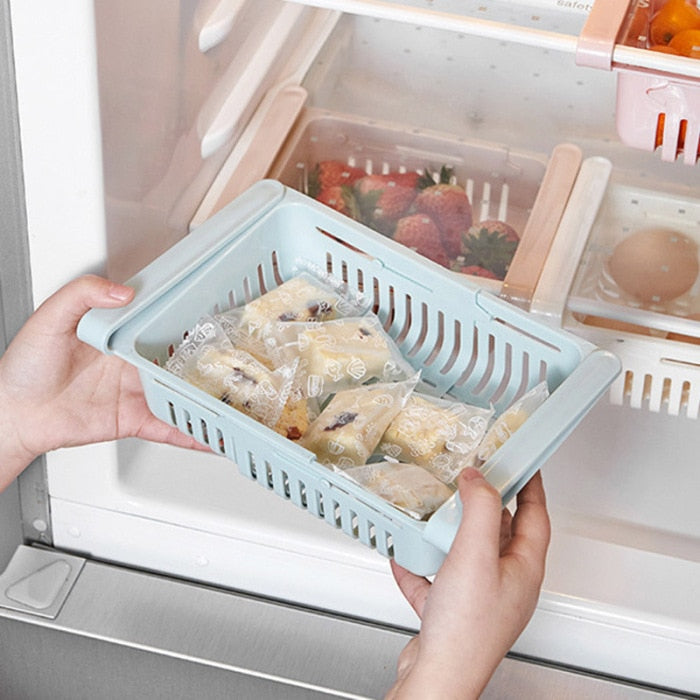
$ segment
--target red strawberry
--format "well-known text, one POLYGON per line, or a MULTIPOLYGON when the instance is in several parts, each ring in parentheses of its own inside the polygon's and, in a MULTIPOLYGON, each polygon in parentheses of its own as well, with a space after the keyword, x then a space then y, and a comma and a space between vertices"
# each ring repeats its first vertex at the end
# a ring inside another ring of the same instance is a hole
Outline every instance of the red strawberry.
POLYGON ((513 228, 503 222, 490 220, 472 226, 463 240, 463 257, 466 265, 478 265, 486 268, 495 274, 498 279, 504 279, 511 262, 519 241, 519 237, 513 228))
POLYGON ((498 279, 497 275, 489 270, 485 268, 478 265, 470 265, 468 266, 462 266, 459 270, 462 274, 466 274, 470 275, 475 276, 493 279, 498 279))
POLYGON ((496 232, 504 237, 506 241, 519 242, 520 237, 513 227, 504 221, 495 219, 488 219, 475 224, 473 228, 480 230, 484 229, 491 233, 496 232))
POLYGON ((352 188, 347 186, 334 185, 336 186, 327 187, 321 190, 316 198, 317 200, 341 213, 353 218, 357 219, 359 215, 357 204, 355 200, 352 188))
POLYGON ((398 219, 406 214, 417 193, 416 188, 406 186, 399 183, 393 174, 367 175, 355 182, 355 190, 358 203, 364 222, 383 233, 391 234, 398 219))
POLYGON ((422 214, 414 214, 409 216, 401 218, 397 223, 393 238, 397 242, 413 249, 418 253, 445 267, 449 267, 449 258, 442 243, 440 232, 434 221, 429 216, 422 214))
POLYGON ((454 257, 460 254, 462 236, 470 227, 472 223, 472 208, 468 197, 463 188, 450 182, 452 175, 452 170, 444 166, 441 169, 439 182, 435 182, 432 177, 426 176, 420 181, 424 188, 417 196, 414 202, 414 208, 417 212, 427 214, 433 218, 443 233, 443 243, 449 256, 454 257))
POLYGON ((316 199, 322 190, 332 187, 346 185, 350 186, 367 173, 360 168, 354 167, 337 160, 326 160, 318 163, 309 176, 308 194, 316 199))
POLYGON ((413 189, 419 189, 419 181, 421 176, 415 171, 402 172, 392 171, 387 175, 399 185, 413 189))

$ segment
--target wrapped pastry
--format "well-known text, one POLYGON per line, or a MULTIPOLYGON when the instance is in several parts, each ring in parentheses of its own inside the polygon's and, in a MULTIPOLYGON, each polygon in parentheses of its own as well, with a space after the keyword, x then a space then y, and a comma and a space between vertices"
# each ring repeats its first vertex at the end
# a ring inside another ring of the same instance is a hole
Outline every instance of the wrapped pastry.
POLYGON ((368 303, 359 295, 351 293, 345 284, 328 275, 318 276, 302 270, 298 275, 242 306, 219 313, 215 317, 234 345, 248 351, 264 364, 274 366, 275 360, 270 358, 265 343, 265 336, 270 324, 281 322, 320 322, 350 315, 360 315, 367 310, 368 303))
POLYGON ((383 328, 378 318, 370 313, 364 316, 344 318, 320 323, 278 323, 271 329, 268 341, 268 352, 277 352, 278 364, 298 356, 300 360, 299 369, 300 380, 304 382, 306 396, 324 397, 342 390, 372 381, 388 382, 405 380, 416 372, 403 357, 393 340, 383 328))
POLYGON ((274 428, 275 431, 288 439, 295 441, 300 440, 306 433, 310 424, 318 415, 318 406, 316 401, 307 399, 297 387, 293 386, 279 418, 274 428))
POLYGON ((317 322, 360 313, 366 309, 361 299, 356 299, 349 296, 336 284, 331 283, 330 278, 320 280, 308 272, 301 273, 241 307, 242 314, 240 321, 243 331, 248 334, 256 334, 269 323, 279 321, 317 322))
POLYGON ((270 370, 249 353, 233 346, 214 319, 205 316, 196 326, 166 364, 167 369, 191 384, 268 426, 274 426, 279 419, 291 391, 296 367, 295 362, 275 370, 270 370))
POLYGON ((403 382, 371 384, 336 393, 321 413, 312 423, 300 443, 315 454, 321 464, 343 470, 351 466, 364 464, 372 454, 389 424, 403 407, 415 384, 415 378, 403 382))
POLYGON ((416 391, 408 399, 406 405, 393 420, 382 437, 377 451, 398 461, 416 464, 425 468, 444 483, 452 483, 464 467, 474 465, 477 449, 487 430, 493 411, 469 405, 450 399, 433 397, 416 391))
POLYGON ((382 462, 354 467, 344 471, 344 475, 373 493, 381 497, 412 517, 421 520, 425 519, 442 505, 453 493, 451 489, 427 470, 414 464, 382 462))
POLYGON ((488 430, 477 451, 478 460, 483 463, 490 457, 524 424, 527 419, 546 399, 549 395, 548 388, 546 382, 541 382, 515 402, 496 419, 488 430))

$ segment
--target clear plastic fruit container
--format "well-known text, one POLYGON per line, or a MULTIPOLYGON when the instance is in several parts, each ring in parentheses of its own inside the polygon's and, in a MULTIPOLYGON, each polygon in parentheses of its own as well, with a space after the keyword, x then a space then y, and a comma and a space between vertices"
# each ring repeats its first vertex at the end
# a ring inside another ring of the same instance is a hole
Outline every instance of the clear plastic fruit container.
MULTIPOLYGON (((304 109, 267 175, 308 195, 314 169, 321 161, 337 161, 371 174, 429 172, 436 180, 443 165, 451 170, 452 181, 464 189, 471 203, 474 226, 486 220, 506 221, 519 235, 520 240, 505 277, 498 279, 466 274, 485 288, 523 307, 528 304, 577 175, 581 160, 581 151, 572 144, 559 144, 549 156, 515 149, 507 145, 459 137, 418 128, 315 109, 304 109)), ((469 265, 458 258, 450 260, 450 269, 459 272, 469 265)))

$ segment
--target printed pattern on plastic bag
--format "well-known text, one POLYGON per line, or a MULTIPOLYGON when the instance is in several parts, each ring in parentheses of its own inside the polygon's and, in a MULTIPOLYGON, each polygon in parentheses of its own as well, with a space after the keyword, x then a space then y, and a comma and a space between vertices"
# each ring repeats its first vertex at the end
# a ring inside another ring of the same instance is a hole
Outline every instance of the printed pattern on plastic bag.
POLYGON ((403 407, 418 377, 402 382, 365 385, 336 393, 318 417, 311 425, 301 441, 302 445, 314 453, 321 464, 341 470, 352 466, 364 464, 372 454, 389 424, 403 407))
POLYGON ((416 372, 403 357, 392 339, 384 330, 376 316, 369 314, 362 317, 353 317, 313 324, 293 323, 278 323, 271 326, 266 341, 268 355, 277 357, 277 363, 287 362, 292 357, 299 357, 299 379, 303 384, 306 396, 322 398, 337 392, 373 381, 387 382, 404 380, 416 372))
POLYGON ((435 397, 414 392, 409 398, 404 409, 394 418, 381 440, 377 452, 402 462, 413 463, 427 469, 444 483, 452 483, 463 468, 474 465, 478 448, 487 430, 493 411, 469 405, 453 400, 435 397))
POLYGON ((387 501, 410 516, 419 520, 425 519, 445 502, 454 493, 451 489, 427 470, 416 464, 382 462, 384 463, 370 464, 351 468, 343 472, 348 478, 387 501))

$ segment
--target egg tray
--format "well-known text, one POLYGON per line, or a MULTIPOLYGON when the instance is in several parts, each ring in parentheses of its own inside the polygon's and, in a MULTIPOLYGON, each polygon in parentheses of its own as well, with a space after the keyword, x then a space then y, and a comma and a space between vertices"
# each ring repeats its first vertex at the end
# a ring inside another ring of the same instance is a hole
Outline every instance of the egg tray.
POLYGON ((624 370, 609 389, 612 403, 695 418, 700 415, 700 322, 694 318, 700 311, 700 278, 683 296, 661 303, 642 303, 621 290, 609 273, 606 262, 616 245, 637 231, 653 228, 671 229, 686 235, 700 246, 700 198, 630 185, 613 176, 612 165, 606 158, 592 157, 583 162, 579 176, 533 297, 532 312, 613 352, 620 358, 624 370))
POLYGON ((616 357, 561 329, 550 327, 464 279, 445 275, 444 269, 274 180, 260 181, 136 275, 129 283, 137 290, 134 301, 124 309, 92 309, 81 319, 78 336, 102 351, 119 356, 138 368, 148 405, 155 415, 237 464, 241 474, 420 575, 436 572, 452 542, 460 517, 461 504, 455 495, 426 522, 414 519, 335 472, 319 464, 312 453, 164 370, 169 347, 175 346, 202 315, 241 305, 296 275, 301 261, 320 267, 369 296, 382 323, 409 362, 436 391, 479 406, 493 405, 498 413, 539 382, 545 380, 552 395, 483 467, 484 473, 508 502, 580 421, 620 370, 616 357))

